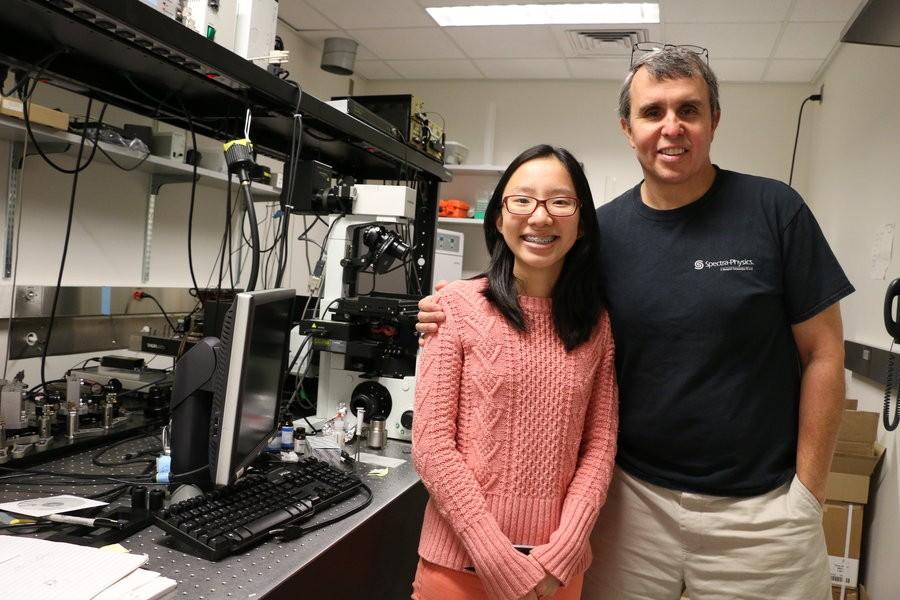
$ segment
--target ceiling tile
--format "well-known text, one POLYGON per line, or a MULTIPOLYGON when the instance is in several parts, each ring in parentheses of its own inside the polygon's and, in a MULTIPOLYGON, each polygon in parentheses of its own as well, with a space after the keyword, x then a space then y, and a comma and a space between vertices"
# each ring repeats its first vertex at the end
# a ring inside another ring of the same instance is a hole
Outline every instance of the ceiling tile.
POLYGON ((436 26, 432 28, 404 29, 355 30, 347 32, 364 45, 378 57, 387 60, 408 60, 464 58, 464 55, 448 36, 436 26))
POLYGON ((543 26, 516 26, 514 27, 449 27, 443 29, 457 44, 468 57, 475 58, 550 58, 563 56, 550 28, 543 26))
POLYGON ((387 64, 407 79, 484 79, 482 74, 468 59, 462 60, 405 60, 389 61, 387 64))
POLYGON ((789 23, 784 32, 774 55, 775 58, 806 59, 820 58, 825 59, 838 42, 844 23, 838 22, 828 23, 789 23))
POLYGON ((675 44, 694 44, 708 48, 711 58, 769 58, 782 26, 780 22, 772 24, 665 24, 664 29, 665 39, 659 41, 675 44))
POLYGON ((376 60, 378 57, 364 46, 360 45, 357 51, 357 60, 376 60))
POLYGON ((422 7, 412 0, 378 0, 374 2, 370 0, 305 0, 313 7, 340 27, 346 29, 414 27, 434 26, 435 22, 422 7))
POLYGON ((614 58, 571 58, 566 61, 573 78, 576 79, 593 79, 623 81, 628 69, 628 59, 614 58))
POLYGON ((793 11, 790 16, 790 21, 805 22, 836 21, 847 23, 861 4, 861 0, 796 0, 793 11))
POLYGON ((323 17, 319 12, 300 0, 292 0, 284 2, 280 2, 278 9, 278 17, 294 29, 299 30, 315 29, 319 30, 332 29, 337 29, 336 24, 323 17))
POLYGON ((765 59, 718 59, 710 61, 710 65, 720 81, 727 82, 757 82, 761 81, 767 62, 765 59))
POLYGON ((565 59, 482 59, 473 61, 488 79, 570 79, 565 59))
POLYGON ((821 60, 784 60, 774 59, 770 63, 764 78, 765 82, 811 82, 824 61, 821 60))
MULTIPOLYGON (((280 19, 313 46, 320 49, 326 37, 351 37, 359 42, 356 72, 368 79, 413 78, 417 79, 516 78, 564 78, 620 81, 627 67, 629 51, 605 48, 590 56, 580 56, 568 41, 566 31, 582 26, 543 26, 439 28, 423 8, 431 6, 509 4, 526 2, 514 0, 280 0, 280 19)), ((810 81, 835 47, 842 31, 863 0, 659 0, 662 24, 585 26, 592 29, 646 28, 650 40, 676 44, 696 44, 709 48, 711 64, 723 82, 783 81, 810 81)), ((548 3, 572 2, 581 0, 539 0, 548 3)))
POLYGON ((403 77, 383 61, 375 61, 361 60, 356 62, 355 67, 355 74, 359 75, 368 80, 376 80, 399 79, 403 77))
POLYGON ((729 23, 733 22, 750 23, 762 23, 781 22, 786 18, 791 4, 790 0, 755 0, 751 2, 744 0, 660 0, 660 20, 666 24, 675 23, 729 23))

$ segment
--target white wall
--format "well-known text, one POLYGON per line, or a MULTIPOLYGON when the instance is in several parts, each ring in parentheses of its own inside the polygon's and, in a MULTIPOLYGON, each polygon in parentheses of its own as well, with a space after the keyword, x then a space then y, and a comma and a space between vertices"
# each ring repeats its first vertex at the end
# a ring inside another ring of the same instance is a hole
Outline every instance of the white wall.
MULTIPOLYGON (((890 341, 883 324, 882 302, 888 282, 900 276, 900 236, 895 232, 893 254, 885 280, 870 277, 870 263, 873 238, 878 227, 891 222, 900 228, 900 171, 897 159, 897 139, 900 132, 900 114, 897 110, 897 95, 900 90, 900 48, 882 48, 871 46, 843 45, 824 74, 824 102, 808 122, 812 130, 811 155, 807 177, 814 208, 838 257, 857 291, 842 303, 845 339, 887 349, 890 341)), ((868 557, 863 580, 872 597, 878 600, 896 598, 900 585, 900 574, 896 564, 900 551, 900 436, 880 430, 880 442, 888 448, 879 476, 872 481, 872 498, 866 509, 869 535, 864 553, 868 557)), ((858 397, 861 409, 881 412, 883 389, 869 381, 848 374, 848 397, 858 397)))
MULTIPOLYGON (((573 81, 369 81, 366 89, 369 94, 412 93, 422 98, 428 111, 434 111, 446 117, 447 140, 461 141, 471 149, 466 164, 507 164, 524 149, 540 142, 566 146, 584 165, 596 204, 607 202, 639 182, 642 177, 640 168, 620 129, 617 114, 619 85, 614 82, 573 81), (485 141, 494 149, 490 155, 485 155, 485 141)), ((724 168, 787 180, 796 121, 796 110, 812 88, 808 85, 725 85, 721 86, 720 97, 723 113, 712 151, 713 161, 724 168)), ((469 274, 486 268, 488 257, 480 227, 440 225, 464 232, 466 248, 464 270, 469 274)), ((455 181, 442 187, 440 197, 454 197, 473 202, 478 194, 491 189, 497 178, 457 176, 455 181)))
MULTIPOLYGON (((467 163, 506 164, 526 147, 544 142, 565 146, 584 162, 596 201, 609 200, 638 182, 641 178, 640 169, 621 133, 616 115, 618 86, 613 82, 561 81, 370 81, 365 93, 412 93, 424 99, 426 110, 440 112, 446 119, 447 139, 464 142, 471 150, 467 163), (483 150, 488 109, 492 103, 496 108, 494 153, 485 157, 483 150)), ((810 90, 808 85, 726 85, 720 91, 723 115, 713 150, 713 160, 721 166, 787 180, 797 107, 810 90)))

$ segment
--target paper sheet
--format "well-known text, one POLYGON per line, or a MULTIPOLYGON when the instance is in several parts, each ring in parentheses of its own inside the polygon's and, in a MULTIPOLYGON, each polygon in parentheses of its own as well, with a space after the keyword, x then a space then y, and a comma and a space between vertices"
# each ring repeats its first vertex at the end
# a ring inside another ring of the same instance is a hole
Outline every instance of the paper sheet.
POLYGON ((172 579, 161 577, 159 573, 142 569, 137 569, 96 596, 93 600, 152 600, 161 596, 176 587, 177 583, 172 579))
POLYGON ((876 232, 873 241, 870 268, 870 278, 880 280, 884 280, 891 260, 895 223, 887 223, 880 226, 876 232))
POLYGON ((17 501, 0 504, 0 510, 3 510, 34 517, 41 517, 99 506, 103 506, 108 503, 70 495, 59 495, 55 496, 17 501))
POLYGON ((0 562, 0 576, 3 597, 18 600, 47 600, 53 598, 64 598, 68 600, 90 600, 98 594, 137 569, 149 559, 146 555, 120 554, 72 544, 22 537, 2 536, 2 555, 9 558, 0 562))
POLYGON ((392 468, 405 464, 406 460, 381 456, 363 452, 359 454, 358 460, 363 463, 371 465, 392 468))

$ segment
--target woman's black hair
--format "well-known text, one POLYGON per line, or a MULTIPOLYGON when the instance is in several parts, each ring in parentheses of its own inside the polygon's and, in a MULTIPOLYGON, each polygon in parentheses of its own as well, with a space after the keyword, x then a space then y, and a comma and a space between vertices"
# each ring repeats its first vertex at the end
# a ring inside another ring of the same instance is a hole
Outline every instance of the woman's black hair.
POLYGON ((556 330, 568 352, 589 339, 599 320, 603 305, 600 277, 599 248, 599 231, 591 191, 582 167, 571 153, 563 148, 542 144, 525 150, 511 162, 498 182, 487 207, 484 219, 485 240, 491 257, 488 269, 483 275, 487 277, 488 284, 483 294, 516 329, 523 331, 527 329, 523 313, 517 299, 517 284, 513 271, 515 258, 495 224, 501 214, 503 193, 513 173, 523 164, 533 159, 553 157, 559 160, 571 176, 577 197, 581 202, 579 213, 579 237, 566 255, 560 275, 552 291, 552 314, 556 330))

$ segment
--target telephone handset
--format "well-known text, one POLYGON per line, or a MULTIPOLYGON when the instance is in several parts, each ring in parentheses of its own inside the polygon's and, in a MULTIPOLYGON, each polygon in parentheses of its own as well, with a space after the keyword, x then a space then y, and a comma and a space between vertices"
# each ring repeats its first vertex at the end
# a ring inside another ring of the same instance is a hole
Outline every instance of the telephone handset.
POLYGON ((894 431, 900 424, 900 373, 895 372, 895 356, 893 352, 893 343, 900 344, 900 278, 892 281, 887 289, 884 304, 884 314, 885 326, 889 334, 893 339, 888 358, 884 399, 883 423, 886 431, 894 431), (890 403, 892 392, 892 387, 896 388, 894 392, 895 398, 893 419, 890 418, 890 403), (892 315, 895 299, 897 303, 896 313, 892 315))

